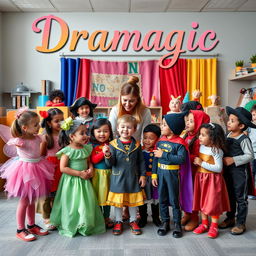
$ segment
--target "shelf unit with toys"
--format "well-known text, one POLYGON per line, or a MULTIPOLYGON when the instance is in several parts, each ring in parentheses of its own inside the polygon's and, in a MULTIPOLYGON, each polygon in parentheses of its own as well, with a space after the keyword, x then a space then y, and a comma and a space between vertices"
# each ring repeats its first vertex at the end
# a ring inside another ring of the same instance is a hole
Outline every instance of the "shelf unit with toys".
POLYGON ((244 75, 234 76, 234 75, 228 80, 233 81, 252 81, 256 80, 256 72, 254 72, 244 75))
MULTIPOLYGON (((158 124, 159 125, 161 124, 162 116, 162 108, 161 106, 158 106, 154 107, 147 107, 150 109, 151 113, 151 119, 152 123, 158 124)), ((94 111, 94 117, 97 118, 103 117, 108 118, 112 107, 96 107, 94 111)))

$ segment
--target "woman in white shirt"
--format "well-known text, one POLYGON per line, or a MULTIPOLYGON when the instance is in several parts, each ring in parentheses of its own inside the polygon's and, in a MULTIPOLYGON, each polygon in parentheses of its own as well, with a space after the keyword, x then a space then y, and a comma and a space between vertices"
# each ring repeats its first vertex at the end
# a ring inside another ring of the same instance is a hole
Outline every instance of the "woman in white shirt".
POLYGON ((109 116, 109 120, 111 123, 113 132, 115 137, 117 134, 117 119, 125 114, 129 114, 136 118, 137 124, 137 129, 133 136, 137 140, 141 141, 143 134, 143 130, 147 125, 151 123, 151 115, 150 111, 142 102, 140 94, 140 89, 138 85, 139 78, 135 76, 131 76, 130 78, 121 88, 118 104, 112 108, 109 116))

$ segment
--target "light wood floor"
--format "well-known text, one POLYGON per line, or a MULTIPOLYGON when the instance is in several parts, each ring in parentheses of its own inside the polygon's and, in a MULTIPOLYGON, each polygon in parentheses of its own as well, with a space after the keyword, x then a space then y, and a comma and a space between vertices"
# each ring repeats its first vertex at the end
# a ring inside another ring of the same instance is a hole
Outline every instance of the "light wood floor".
MULTIPOLYGON (((73 238, 69 238, 61 236, 55 231, 49 235, 44 237, 39 237, 38 240, 28 243, 19 240, 15 238, 16 226, 15 215, 17 200, 13 199, 7 200, 2 193, 0 196, 0 256, 39 256, 43 255, 50 256, 71 256, 75 255, 79 256, 83 255, 104 256, 130 256, 155 255, 159 256, 163 255, 180 256, 214 256, 218 255, 225 256, 256 256, 256 201, 249 200, 249 213, 247 221, 247 232, 240 236, 233 236, 226 230, 220 230, 220 236, 216 239, 208 239, 205 234, 199 236, 186 232, 182 238, 178 239, 173 238, 171 231, 167 236, 163 237, 158 236, 156 232, 157 228, 151 223, 151 217, 148 218, 150 222, 143 230, 143 234, 139 236, 132 235, 127 225, 125 226, 124 233, 118 237, 113 235, 109 229, 105 234, 87 237, 77 236, 73 238)), ((37 224, 42 225, 41 215, 36 215, 37 224)))

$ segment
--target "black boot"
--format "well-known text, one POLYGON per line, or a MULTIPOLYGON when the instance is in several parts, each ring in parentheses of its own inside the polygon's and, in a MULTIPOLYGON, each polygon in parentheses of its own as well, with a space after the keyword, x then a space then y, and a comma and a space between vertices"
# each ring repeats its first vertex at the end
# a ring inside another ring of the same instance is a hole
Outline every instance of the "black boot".
POLYGON ((147 204, 143 204, 145 205, 139 206, 140 219, 138 223, 138 226, 141 228, 145 227, 145 226, 147 223, 147 204))
POLYGON ((159 236, 165 236, 170 229, 170 224, 168 220, 167 222, 163 222, 159 228, 157 232, 159 236))
POLYGON ((159 204, 153 205, 155 204, 151 204, 152 216, 153 222, 158 228, 161 224, 161 222, 159 218, 159 204))
POLYGON ((174 223, 173 237, 176 238, 181 238, 182 236, 182 229, 180 221, 179 223, 174 223))

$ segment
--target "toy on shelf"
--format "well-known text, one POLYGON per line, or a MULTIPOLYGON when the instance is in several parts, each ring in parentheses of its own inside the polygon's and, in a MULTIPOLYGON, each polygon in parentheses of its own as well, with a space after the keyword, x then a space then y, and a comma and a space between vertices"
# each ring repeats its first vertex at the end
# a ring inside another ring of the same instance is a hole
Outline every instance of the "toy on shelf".
POLYGON ((51 91, 51 84, 50 80, 41 80, 41 94, 38 98, 38 106, 42 107, 46 105, 46 103, 49 99, 49 95, 51 91))
POLYGON ((211 100, 211 103, 213 103, 209 106, 218 106, 219 104, 220 97, 216 95, 212 95, 207 97, 209 98, 207 99, 211 100))
POLYGON ((181 112, 181 96, 176 97, 176 98, 172 95, 171 94, 171 99, 169 103, 169 105, 170 111, 166 113, 168 114, 173 113, 177 113, 181 112))
POLYGON ((63 91, 59 90, 54 90, 49 93, 49 99, 46 103, 47 108, 48 107, 53 106, 51 107, 65 106, 64 99, 65 101, 65 97, 63 91))
POLYGON ((192 92, 193 100, 194 101, 199 101, 201 96, 202 96, 202 92, 198 91, 200 90, 195 90, 192 92))
POLYGON ((204 109, 206 113, 210 116, 210 120, 212 123, 216 123, 222 126, 225 132, 226 130, 226 125, 228 118, 224 108, 219 105, 220 97, 216 95, 212 95, 207 98, 211 100, 211 105, 210 105, 204 109))
POLYGON ((252 100, 251 94, 251 90, 250 89, 246 89, 245 93, 243 95, 240 105, 240 107, 246 107, 244 106, 252 100))
POLYGON ((159 117, 157 115, 153 113, 152 115, 151 113, 151 123, 160 123, 159 117))
POLYGON ((21 83, 17 85, 15 89, 11 91, 12 103, 12 107, 15 109, 26 106, 30 107, 29 106, 29 99, 31 95, 32 90, 31 90, 21 82, 21 83))
POLYGON ((154 96, 152 96, 152 98, 150 102, 150 106, 152 107, 156 107, 157 105, 156 97, 154 96))

